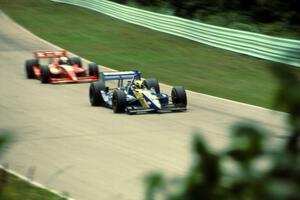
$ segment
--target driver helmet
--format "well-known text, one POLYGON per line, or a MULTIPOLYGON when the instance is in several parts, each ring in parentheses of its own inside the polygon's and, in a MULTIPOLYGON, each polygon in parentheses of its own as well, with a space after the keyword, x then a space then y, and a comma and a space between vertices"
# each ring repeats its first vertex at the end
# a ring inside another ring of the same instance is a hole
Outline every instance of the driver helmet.
POLYGON ((70 62, 69 58, 67 57, 61 57, 59 63, 60 64, 69 64, 70 62))
POLYGON ((143 82, 140 80, 135 80, 134 82, 134 86, 139 89, 143 88, 143 82))

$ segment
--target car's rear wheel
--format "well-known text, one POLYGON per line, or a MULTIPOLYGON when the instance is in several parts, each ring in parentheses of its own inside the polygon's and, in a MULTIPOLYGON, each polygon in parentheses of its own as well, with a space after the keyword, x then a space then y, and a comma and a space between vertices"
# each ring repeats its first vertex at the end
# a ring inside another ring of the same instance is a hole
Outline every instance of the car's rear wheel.
POLYGON ((187 106, 187 98, 186 93, 184 87, 180 86, 176 86, 172 88, 171 96, 173 104, 177 107, 181 107, 183 108, 187 106))
POLYGON ((160 93, 160 88, 158 80, 155 78, 148 78, 150 79, 145 79, 143 82, 146 88, 149 89, 154 88, 156 93, 160 93))
POLYGON ((70 57, 71 64, 74 65, 72 64, 77 64, 78 66, 78 67, 82 68, 82 62, 80 58, 78 57, 70 57))
POLYGON ((112 103, 112 105, 114 113, 123 113, 125 112, 126 104, 126 95, 124 91, 120 90, 115 90, 113 94, 112 103))
POLYGON ((41 83, 49 83, 51 78, 51 75, 50 70, 48 66, 41 66, 41 78, 40 76, 41 83))
POLYGON ((93 82, 90 84, 89 93, 89 99, 92 106, 101 106, 105 104, 105 100, 104 102, 103 98, 101 94, 101 91, 105 91, 106 87, 105 88, 105 83, 102 81, 96 81, 98 82, 93 82))
POLYGON ((28 59, 30 60, 26 60, 25 63, 25 70, 27 78, 30 79, 36 78, 36 76, 35 76, 33 67, 39 67, 39 61, 36 59, 28 59))
POLYGON ((99 75, 99 69, 97 64, 95 63, 91 63, 88 65, 89 75, 92 76, 96 76, 98 79, 99 75))

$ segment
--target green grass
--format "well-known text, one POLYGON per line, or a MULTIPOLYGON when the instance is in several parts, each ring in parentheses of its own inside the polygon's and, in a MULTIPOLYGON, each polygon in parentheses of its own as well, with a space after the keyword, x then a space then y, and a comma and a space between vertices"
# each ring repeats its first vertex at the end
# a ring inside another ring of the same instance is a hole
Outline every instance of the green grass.
MULTIPOLYGON (((156 77, 162 82, 172 85, 182 85, 186 88, 195 91, 264 107, 270 108, 272 105, 274 92, 277 90, 277 82, 272 76, 268 68, 272 63, 270 62, 207 46, 191 41, 166 34, 154 31, 124 22, 90 10, 64 4, 54 3, 47 0, 0 0, 0 8, 19 23, 37 35, 53 43, 100 64, 120 70, 140 69, 145 77, 156 77)), ((298 69, 294 70, 298 73, 298 69)))
POLYGON ((38 188, 26 182, 11 174, 5 172, 4 170, 0 169, 0 200, 19 200, 23 199, 24 200, 65 200, 65 198, 59 197, 56 195, 43 189, 38 188))

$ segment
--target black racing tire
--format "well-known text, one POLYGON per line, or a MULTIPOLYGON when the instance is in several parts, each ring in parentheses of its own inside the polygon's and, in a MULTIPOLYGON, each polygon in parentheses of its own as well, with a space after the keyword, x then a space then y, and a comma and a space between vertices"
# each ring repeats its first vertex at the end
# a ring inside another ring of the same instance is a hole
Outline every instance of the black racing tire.
POLYGON ((25 69, 26 75, 28 79, 33 79, 37 77, 35 76, 33 68, 34 66, 39 67, 40 65, 39 66, 39 61, 36 59, 29 59, 25 61, 25 69))
POLYGON ((180 86, 176 86, 172 88, 171 95, 172 100, 173 104, 177 107, 181 107, 183 108, 187 106, 187 98, 186 93, 184 87, 180 86))
POLYGON ((101 91, 105 91, 106 89, 105 82, 101 81, 96 81, 98 82, 93 82, 90 84, 89 93, 89 98, 91 106, 101 106, 105 105, 105 100, 104 102, 103 98, 101 94, 101 91))
POLYGON ((82 62, 80 58, 78 57, 70 57, 71 64, 74 65, 72 64, 77 64, 78 66, 78 67, 82 68, 82 62))
POLYGON ((97 64, 95 63, 90 63, 88 66, 89 75, 92 76, 97 76, 95 77, 99 78, 99 69, 97 64))
POLYGON ((40 76, 41 83, 45 84, 46 83, 50 83, 51 75, 50 70, 48 66, 41 66, 41 78, 40 76))
POLYGON ((125 112, 126 104, 126 95, 124 91, 120 90, 116 90, 113 92, 112 105, 112 106, 114 113, 123 113, 125 112))
POLYGON ((155 78, 148 78, 150 79, 145 79, 143 82, 146 88, 149 89, 154 88, 156 93, 160 93, 160 88, 158 80, 155 78))

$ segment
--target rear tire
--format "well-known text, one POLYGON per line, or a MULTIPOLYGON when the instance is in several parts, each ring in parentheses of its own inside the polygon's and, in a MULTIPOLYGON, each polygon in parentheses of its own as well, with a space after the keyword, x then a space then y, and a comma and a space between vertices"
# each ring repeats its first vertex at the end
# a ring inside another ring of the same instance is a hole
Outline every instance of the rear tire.
POLYGON ((101 106, 105 104, 105 100, 104 102, 103 98, 101 94, 101 91, 104 91, 106 89, 105 84, 103 81, 99 81, 95 82, 92 82, 90 85, 89 92, 89 96, 90 102, 92 106, 101 106))
POLYGON ((187 106, 187 98, 186 93, 184 87, 180 86, 176 86, 172 88, 171 96, 173 104, 177 107, 181 107, 183 108, 187 106))
POLYGON ((89 75, 90 76, 96 76, 98 79, 99 75, 99 69, 97 64, 95 63, 91 63, 88 65, 89 75))
POLYGON ((150 79, 145 79, 143 82, 146 88, 149 89, 154 88, 156 93, 160 93, 160 88, 158 80, 155 78, 148 78, 150 79))
POLYGON ((36 66, 34 67, 39 67, 39 61, 36 59, 28 59, 30 60, 26 60, 25 63, 25 69, 26 75, 28 79, 32 79, 36 78, 35 74, 34 73, 33 67, 36 66))
POLYGON ((70 57, 71 64, 74 65, 72 64, 77 64, 78 66, 78 67, 82 68, 82 62, 80 58, 78 57, 70 57))
POLYGON ((50 70, 48 66, 41 66, 41 75, 40 80, 41 78, 41 83, 49 83, 51 78, 51 75, 50 70))
POLYGON ((113 94, 112 103, 112 105, 114 113, 123 113, 125 112, 126 104, 126 95, 124 91, 120 90, 115 90, 113 94))

